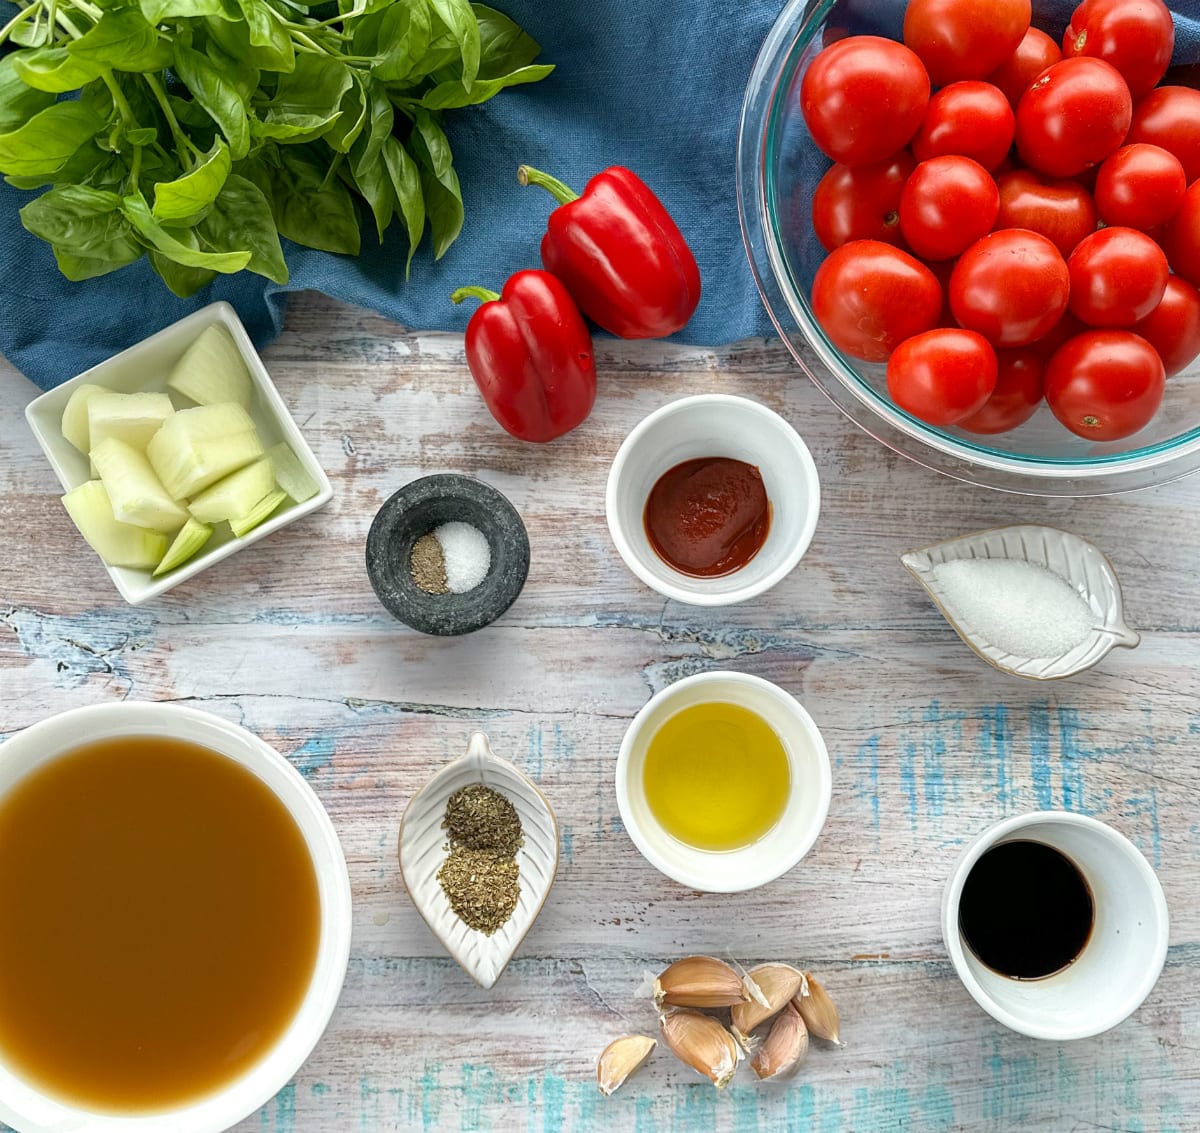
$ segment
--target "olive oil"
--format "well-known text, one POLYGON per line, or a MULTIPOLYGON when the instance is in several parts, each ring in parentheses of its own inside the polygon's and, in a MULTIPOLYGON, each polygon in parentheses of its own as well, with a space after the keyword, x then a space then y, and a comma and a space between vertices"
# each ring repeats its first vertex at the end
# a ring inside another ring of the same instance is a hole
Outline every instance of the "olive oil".
POLYGON ((0 1050, 7 1065, 33 1086, 100 1113, 135 1113, 173 1108, 218 1090, 258 1062, 291 1023, 310 985, 319 943, 320 899, 314 867, 301 831, 284 805, 251 771, 215 751, 180 740, 138 735, 91 742, 30 773, 0 800, 0 901, 5 927, 0 934, 0 1050))
POLYGON ((688 706, 666 720, 650 740, 644 762, 643 783, 649 809, 663 829, 676 839, 695 848, 713 851, 732 851, 756 842, 775 826, 784 812, 790 790, 790 768, 786 748, 771 726, 753 711, 730 702, 709 702, 688 706))

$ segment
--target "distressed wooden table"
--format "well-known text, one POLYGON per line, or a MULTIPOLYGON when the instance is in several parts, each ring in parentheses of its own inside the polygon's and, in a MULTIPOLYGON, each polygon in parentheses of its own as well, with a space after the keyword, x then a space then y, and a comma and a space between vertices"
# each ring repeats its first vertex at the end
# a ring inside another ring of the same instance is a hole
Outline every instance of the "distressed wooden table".
POLYGON ((1200 479, 1126 497, 1077 502, 1017 498, 962 486, 892 455, 840 417, 773 341, 713 351, 598 341, 601 393, 593 417, 570 439, 541 449, 514 443, 491 423, 466 372, 459 337, 407 333, 379 318, 310 295, 294 302, 285 335, 265 355, 281 391, 336 486, 332 505, 139 610, 124 606, 60 508, 56 483, 20 415, 34 388, 7 367, 0 375, 0 730, 7 734, 67 707, 129 698, 192 704, 244 723, 292 758, 327 805, 347 852, 356 903, 353 951, 342 1000, 326 1036, 296 1080, 238 1130, 266 1133, 437 1130, 837 1131, 1200 1130, 1200 709, 1197 668, 1200 479), (1132 837, 1160 873, 1173 919, 1167 969, 1144 1007, 1114 1033, 1069 1045, 1045 1044, 1007 1032, 978 1009, 952 974, 938 931, 940 887, 963 843, 1000 816, 1058 806, 1097 815, 1132 837), (666 881, 638 855, 619 823, 611 779, 625 724, 651 693, 684 675, 718 667, 759 673, 798 695, 824 730, 835 766, 830 818, 812 854, 779 882, 743 895, 697 895, 666 881), (602 509, 608 463, 629 428, 665 400, 696 391, 743 392, 784 413, 808 440, 823 479, 824 505, 815 543, 796 572, 759 601, 709 611, 664 601, 630 576, 609 542, 602 509), (562 828, 561 869, 547 906, 497 987, 482 992, 445 956, 403 893, 393 849, 405 800, 478 729, 537 780, 555 805, 562 828), (905 548, 1015 520, 1061 524, 1097 542, 1115 561, 1143 644, 1082 677, 1045 688, 998 675, 969 654, 896 561, 905 548), (617 1033, 655 1028, 651 1005, 634 995, 643 973, 690 952, 797 961, 819 973, 843 1011, 845 1050, 816 1049, 788 1087, 757 1088, 748 1070, 721 1095, 663 1051, 615 1098, 602 1100, 593 1084, 595 1054, 617 1033), (447 470, 477 473, 509 496, 528 522, 533 560, 524 594, 499 623, 467 639, 426 639, 393 622, 375 600, 362 565, 365 533, 382 500, 412 477, 447 470))

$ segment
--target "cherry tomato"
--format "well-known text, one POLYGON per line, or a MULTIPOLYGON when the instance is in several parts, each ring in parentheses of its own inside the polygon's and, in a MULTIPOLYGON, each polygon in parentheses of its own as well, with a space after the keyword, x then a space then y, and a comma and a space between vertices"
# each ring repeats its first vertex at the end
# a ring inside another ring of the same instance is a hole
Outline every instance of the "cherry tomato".
POLYGON ((904 251, 879 241, 862 240, 850 242, 832 252, 819 267, 813 282, 812 305, 814 315, 833 343, 840 349, 862 360, 884 361, 903 340, 935 326, 942 306, 941 288, 930 269, 904 251))
POLYGON ((918 255, 931 260, 949 259, 959 254, 992 228, 999 205, 999 195, 995 182, 983 167, 969 158, 956 156, 940 156, 921 162, 908 179, 902 190, 899 209, 901 231, 910 248, 918 255))
POLYGON ((1056 180, 1045 178, 1029 170, 1017 170, 998 178, 999 206, 995 228, 1023 228, 1039 233, 1052 241, 1064 257, 1068 256, 1081 239, 1097 230, 1098 215, 1092 197, 1087 190, 1073 180, 1056 180))
POLYGON ((1163 248, 1174 271, 1195 285, 1200 286, 1200 181, 1196 181, 1189 186, 1181 206, 1167 226, 1163 248))
POLYGON ((917 163, 908 151, 901 151, 890 159, 873 165, 851 167, 839 163, 832 166, 818 184, 812 198, 812 223, 818 239, 828 252, 855 239, 873 239, 900 246, 904 245, 899 225, 899 206, 901 189, 917 163))
POLYGON ((996 351, 998 371, 996 384, 992 393, 982 407, 973 414, 957 423, 960 427, 976 434, 995 434, 1005 432, 1015 428, 1033 416, 1042 401, 1045 358, 1033 348, 996 351))
POLYGON ((1137 334, 1149 341, 1161 358, 1167 376, 1181 372, 1200 354, 1200 291, 1179 276, 1172 275, 1168 280, 1162 300, 1151 313, 1131 328, 1137 334))
POLYGON ((1165 379, 1163 363, 1149 342, 1128 330, 1094 330, 1072 337, 1051 357, 1045 372, 1045 397, 1053 413, 1069 430, 1086 439, 1097 441, 1119 440, 1138 431, 1152 419, 1162 401, 1165 379))
POLYGON ((999 66, 1016 50, 1030 24, 1031 0, 910 0, 904 15, 903 40, 920 57, 935 87, 966 79, 982 79, 999 66))
POLYGON ((1200 90, 1182 86, 1163 86, 1151 92, 1140 100, 1134 112, 1125 143, 1147 143, 1157 145, 1174 154, 1181 162, 1189 185, 1200 177, 1200 90))
POLYGON ((970 79, 940 89, 931 98, 923 123, 911 142, 912 151, 919 162, 941 155, 959 155, 973 159, 989 171, 996 168, 1009 153, 1014 136, 1015 120, 1012 108, 1001 91, 989 83, 970 79))
POLYGON ((850 166, 884 161, 906 145, 922 122, 929 100, 929 79, 918 57, 904 45, 878 36, 852 36, 827 46, 813 59, 802 80, 800 93, 803 116, 816 145, 833 160, 850 166))
POLYGON ((1075 10, 1065 31, 1062 48, 1064 57, 1085 56, 1099 58, 1113 65, 1124 77, 1135 99, 1151 90, 1162 78, 1170 62, 1174 45, 1174 29, 1169 8, 1160 0, 1085 0, 1075 10))
POLYGON ((995 85, 1003 92, 1014 110, 1025 92, 1035 79, 1046 69, 1061 59, 1061 52, 1056 41, 1040 29, 1031 26, 1012 55, 987 77, 987 81, 995 85))
POLYGON ((1123 143, 1132 118, 1132 101, 1123 77, 1109 64, 1099 59, 1078 56, 1052 65, 1036 79, 1019 103, 1016 113, 1015 141, 1022 160, 1039 171, 1059 178, 1073 176, 1104 160, 1123 143))
POLYGON ((1107 224, 1130 227, 1145 231, 1167 222, 1176 212, 1184 197, 1186 182, 1182 165, 1175 156, 1163 148, 1145 143, 1137 143, 1123 146, 1103 162, 1099 168, 1094 194, 1097 211, 1107 224))
POLYGON ((901 408, 929 424, 940 426, 953 424, 979 411, 994 390, 997 380, 997 359, 991 346, 979 333, 955 328, 933 329, 907 339, 898 346, 889 359, 887 367, 888 391, 893 401, 901 408))
POLYGON ((1067 308, 1069 285, 1068 267, 1055 245, 1044 236, 1024 229, 1005 229, 983 237, 964 252, 952 272, 950 288, 950 305, 958 324, 983 334, 994 346, 1023 346, 1034 342, 1053 329, 1067 308))
POLYGON ((1167 258, 1160 247, 1145 234, 1128 227, 1102 228, 1080 242, 1067 261, 1070 280, 1069 309, 1085 323, 1097 327, 1129 327, 1152 312, 1161 300, 1169 274, 1167 258))

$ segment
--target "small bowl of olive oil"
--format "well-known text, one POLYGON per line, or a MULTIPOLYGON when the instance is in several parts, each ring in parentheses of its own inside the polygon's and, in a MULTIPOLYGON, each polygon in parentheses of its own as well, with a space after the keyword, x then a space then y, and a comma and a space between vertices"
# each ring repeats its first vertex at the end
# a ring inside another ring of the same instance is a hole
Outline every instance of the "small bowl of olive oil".
POLYGON ((739 892, 766 884, 793 868, 813 846, 826 818, 831 794, 831 766, 822 735, 808 712, 785 690, 757 676, 720 670, 689 677, 661 690, 641 709, 628 728, 619 754, 616 777, 618 806, 625 828, 644 857, 665 875, 693 889, 712 892, 739 892))

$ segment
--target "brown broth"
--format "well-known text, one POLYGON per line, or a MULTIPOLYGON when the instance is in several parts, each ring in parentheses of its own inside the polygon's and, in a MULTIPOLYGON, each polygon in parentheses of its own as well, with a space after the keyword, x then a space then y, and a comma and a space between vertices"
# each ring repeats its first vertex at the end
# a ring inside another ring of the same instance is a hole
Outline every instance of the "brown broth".
POLYGON ((232 760, 190 742, 145 736, 94 741, 60 757, 20 781, 0 802, 0 1056, 20 1076, 47 1093, 94 1110, 121 1112, 169 1109, 219 1089, 256 1063, 286 1030, 303 1000, 314 970, 320 927, 320 903, 314 867, 299 828, 282 803, 256 776, 232 760))

